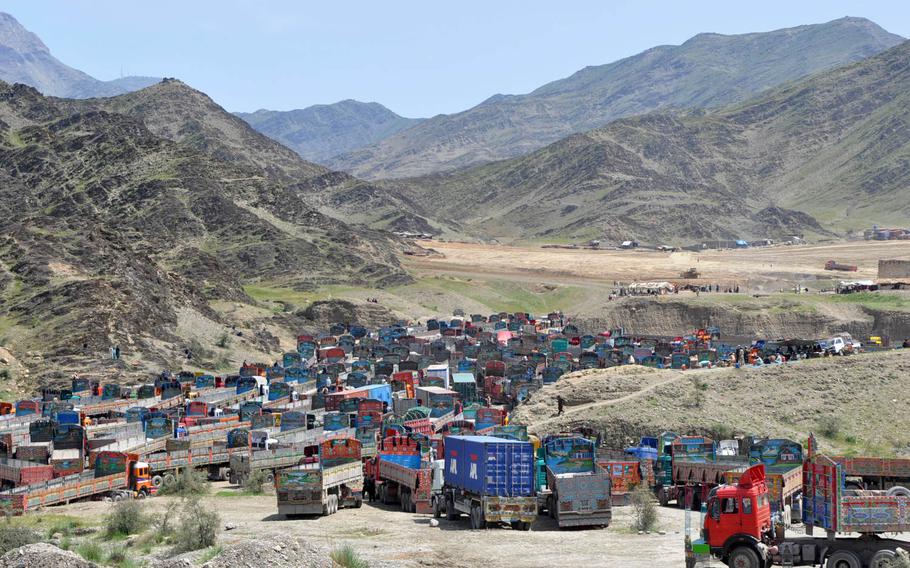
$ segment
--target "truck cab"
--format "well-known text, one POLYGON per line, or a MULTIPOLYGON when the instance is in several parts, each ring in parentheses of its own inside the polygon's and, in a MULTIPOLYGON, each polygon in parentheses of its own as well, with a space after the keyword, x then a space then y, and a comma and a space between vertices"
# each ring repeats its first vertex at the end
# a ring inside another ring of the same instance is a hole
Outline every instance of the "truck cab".
POLYGON ((711 553, 722 560, 725 564, 738 568, 759 568, 767 565, 768 555, 768 544, 771 538, 771 513, 769 493, 765 481, 765 465, 759 464, 751 467, 743 473, 737 485, 722 485, 712 490, 707 501, 707 513, 705 517, 702 535, 704 542, 710 546, 711 553))
POLYGON ((157 490, 151 479, 150 467, 148 463, 140 461, 132 462, 130 473, 130 488, 134 491, 136 496, 140 498, 144 498, 155 494, 157 490))

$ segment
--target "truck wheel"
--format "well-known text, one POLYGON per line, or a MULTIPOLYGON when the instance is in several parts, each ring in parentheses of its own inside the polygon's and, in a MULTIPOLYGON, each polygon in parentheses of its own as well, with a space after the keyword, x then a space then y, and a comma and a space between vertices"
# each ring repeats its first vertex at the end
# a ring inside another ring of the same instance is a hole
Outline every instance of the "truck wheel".
POLYGON ((661 506, 666 507, 669 503, 669 495, 667 489, 664 487, 662 487, 658 490, 657 495, 658 501, 661 506))
POLYGON ((162 485, 163 479, 161 475, 156 475, 152 476, 151 481, 154 487, 158 488, 162 485))
POLYGON ((361 508, 362 506, 362 498, 356 498, 354 502, 354 508, 361 508))
POLYGON ((438 519, 442 517, 442 511, 439 499, 434 497, 433 500, 433 506, 434 518, 438 519))
POLYGON ((896 552, 891 550, 880 550, 874 554, 869 564, 869 568, 891 568, 894 564, 896 556, 896 552))
POLYGON ((741 546, 736 548, 730 553, 727 564, 731 568, 761 568, 761 564, 757 553, 751 548, 741 546))
POLYGON ((164 474, 162 483, 166 485, 170 485, 176 482, 176 478, 174 474, 171 472, 167 472, 169 473, 164 474))
POLYGON ((483 511, 479 505, 473 505, 471 508, 470 518, 471 522, 471 528, 474 530, 481 530, 486 528, 486 522, 483 516, 483 511))
POLYGON ((894 486, 888 490, 887 495, 892 496, 897 496, 910 497, 910 489, 902 486, 894 486))
POLYGON ((828 557, 825 566, 827 568, 862 568, 862 564, 860 559, 855 553, 848 551, 842 550, 835 552, 828 557))
POLYGON ((274 472, 269 472, 266 477, 266 483, 269 484, 274 484, 275 480, 275 476, 274 472))
POLYGON ((454 502, 450 499, 446 499, 446 514, 447 520, 452 521, 456 521, 460 517, 459 513, 455 510, 454 502))
POLYGON ((556 509, 555 500, 551 494, 547 499, 547 508, 548 516, 552 519, 556 519, 556 509))

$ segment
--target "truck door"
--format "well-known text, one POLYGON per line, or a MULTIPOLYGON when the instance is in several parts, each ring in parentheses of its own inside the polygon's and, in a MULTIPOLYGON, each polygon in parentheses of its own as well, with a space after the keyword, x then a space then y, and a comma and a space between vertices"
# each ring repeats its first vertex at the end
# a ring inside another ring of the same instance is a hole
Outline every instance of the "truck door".
POLYGON ((708 508, 708 516, 705 521, 705 526, 708 531, 709 544, 713 547, 720 547, 732 536, 741 532, 740 500, 737 495, 731 496, 714 496, 709 499, 708 508))

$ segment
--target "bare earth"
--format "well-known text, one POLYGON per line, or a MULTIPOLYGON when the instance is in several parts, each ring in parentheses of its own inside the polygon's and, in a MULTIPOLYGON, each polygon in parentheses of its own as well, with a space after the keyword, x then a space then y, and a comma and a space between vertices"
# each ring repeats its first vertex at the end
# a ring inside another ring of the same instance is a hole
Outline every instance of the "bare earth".
POLYGON ((428 273, 451 272, 517 277, 537 277, 561 280, 622 281, 677 280, 681 272, 691 267, 697 268, 703 279, 715 282, 771 283, 809 279, 861 279, 876 278, 878 259, 910 258, 910 241, 859 241, 817 245, 777 246, 736 250, 693 252, 663 252, 636 250, 610 250, 568 249, 422 241, 420 245, 438 251, 443 256, 411 257, 406 261, 409 268, 428 273), (858 265, 858 272, 825 271, 823 267, 827 260, 858 265))

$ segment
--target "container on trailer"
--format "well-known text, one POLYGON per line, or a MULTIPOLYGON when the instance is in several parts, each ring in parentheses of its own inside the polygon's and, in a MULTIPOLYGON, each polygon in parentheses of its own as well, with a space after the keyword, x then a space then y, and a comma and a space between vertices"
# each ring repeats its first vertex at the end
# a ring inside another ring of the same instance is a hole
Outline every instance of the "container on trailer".
POLYGON ((533 448, 530 443, 483 436, 448 436, 445 441, 445 477, 447 483, 473 493, 488 496, 534 496, 534 461, 533 448))
POLYGON ((25 446, 18 446, 15 450, 15 455, 16 459, 26 461, 47 464, 50 457, 51 446, 52 442, 45 442, 47 443, 36 444, 25 446))
POLYGON ((93 467, 96 477, 102 477, 125 472, 129 461, 129 455, 122 452, 102 451, 94 455, 94 463, 93 467))
POLYGON ((37 483, 41 483, 53 479, 53 469, 52 465, 40 464, 34 462, 14 459, 0 458, 0 479, 8 482, 7 485, 29 485, 37 483))

